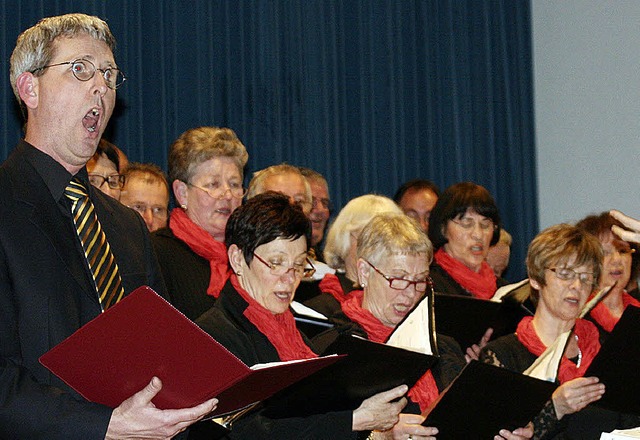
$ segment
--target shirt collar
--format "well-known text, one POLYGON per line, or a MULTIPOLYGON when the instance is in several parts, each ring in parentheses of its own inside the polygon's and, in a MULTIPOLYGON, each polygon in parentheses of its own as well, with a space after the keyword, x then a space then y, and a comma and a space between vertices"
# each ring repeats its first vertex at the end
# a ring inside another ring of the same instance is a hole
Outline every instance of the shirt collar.
POLYGON ((60 200, 64 193, 65 189, 73 177, 77 177, 89 190, 89 182, 86 167, 82 167, 75 176, 71 175, 60 163, 47 154, 21 139, 21 146, 24 150, 25 156, 45 183, 54 200, 60 200))

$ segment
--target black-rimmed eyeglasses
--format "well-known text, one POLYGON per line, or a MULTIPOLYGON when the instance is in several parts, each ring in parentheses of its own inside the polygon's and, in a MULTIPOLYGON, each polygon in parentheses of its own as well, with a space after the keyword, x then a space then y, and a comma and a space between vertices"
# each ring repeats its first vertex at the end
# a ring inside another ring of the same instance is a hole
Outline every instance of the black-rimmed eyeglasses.
POLYGON ((397 290, 406 290, 409 286, 414 285, 416 291, 421 293, 426 292, 428 288, 432 286, 432 281, 430 277, 420 280, 410 280, 403 278, 392 277, 387 275, 382 272, 375 266, 367 260, 363 260, 368 264, 389 283, 390 288, 397 290))
POLYGON ((125 182, 125 176, 120 174, 116 174, 105 176, 98 174, 89 174, 88 177, 89 181, 94 187, 101 188, 106 181, 110 189, 118 189, 122 190, 124 186, 125 182))
POLYGON ((104 69, 97 68, 94 63, 86 59, 75 59, 77 60, 46 65, 33 70, 30 72, 33 73, 51 67, 66 65, 71 65, 71 71, 76 79, 83 81, 88 81, 94 77, 96 71, 100 71, 108 87, 114 90, 120 87, 126 80, 126 78, 122 71, 115 67, 111 67, 104 69))

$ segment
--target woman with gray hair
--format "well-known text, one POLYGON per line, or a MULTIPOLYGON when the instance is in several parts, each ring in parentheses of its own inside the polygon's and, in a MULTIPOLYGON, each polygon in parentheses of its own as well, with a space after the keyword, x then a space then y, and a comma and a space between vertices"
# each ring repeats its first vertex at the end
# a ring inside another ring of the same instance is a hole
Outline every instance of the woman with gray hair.
MULTIPOLYGON (((229 262, 233 271, 214 307, 200 317, 197 322, 200 327, 248 365, 313 358, 317 357, 314 347, 296 328, 290 307, 297 286, 303 278, 310 276, 314 269, 307 256, 311 232, 310 222, 299 206, 291 203, 285 195, 267 191, 250 199, 230 217, 226 231, 229 262)), ((408 389, 403 385, 377 394, 363 400, 356 409, 330 410, 324 413, 298 417, 271 418, 261 406, 249 411, 233 423, 233 428, 225 439, 286 440, 359 439, 362 433, 374 429, 388 429, 396 423, 399 413, 407 401, 402 397, 408 389)), ((320 398, 309 394, 309 399, 320 398)))
POLYGON ((377 215, 385 213, 403 214, 402 210, 389 198, 373 194, 368 194, 353 199, 343 207, 331 225, 327 234, 324 252, 325 260, 328 265, 336 270, 336 274, 326 274, 319 284, 319 288, 322 293, 303 303, 326 316, 330 316, 336 311, 340 309, 340 304, 357 285, 356 248, 358 236, 366 224, 377 215))
MULTIPOLYGON (((356 263, 357 277, 361 290, 353 290, 347 299, 341 302, 341 309, 330 318, 336 324, 334 328, 316 337, 315 341, 320 345, 333 340, 341 333, 354 334, 379 343, 385 343, 398 324, 406 317, 425 295, 429 295, 433 301, 433 289, 428 270, 433 257, 433 247, 425 232, 420 229, 417 223, 403 214, 384 213, 373 217, 360 233, 357 240, 356 263)), ((432 439, 438 432, 436 428, 421 426, 424 419, 421 415, 437 398, 439 394, 455 377, 465 364, 464 355, 455 340, 443 335, 433 335, 440 359, 436 367, 426 372, 409 391, 408 396, 412 404, 405 408, 405 414, 401 414, 399 421, 391 430, 374 433, 373 438, 406 439, 432 439)), ((503 430, 496 438, 518 439, 532 437, 531 429, 519 429, 513 433, 503 430)), ((422 334, 430 334, 431 328, 419 329, 422 334)))
POLYGON ((178 206, 170 214, 169 227, 154 232, 152 238, 172 304, 189 318, 194 320, 211 307, 229 276, 228 261, 224 241, 225 227, 232 212, 239 207, 246 192, 243 186, 243 169, 248 159, 248 153, 234 131, 228 128, 208 127, 198 127, 185 132, 172 144, 169 154, 169 176, 178 206))

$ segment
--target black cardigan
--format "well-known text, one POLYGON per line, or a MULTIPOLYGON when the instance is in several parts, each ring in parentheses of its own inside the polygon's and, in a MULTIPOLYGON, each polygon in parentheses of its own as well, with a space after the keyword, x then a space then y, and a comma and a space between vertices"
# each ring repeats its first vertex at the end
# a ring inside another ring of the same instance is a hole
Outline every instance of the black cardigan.
MULTIPOLYGON (((227 282, 214 306, 197 320, 198 325, 249 366, 259 363, 280 361, 277 351, 264 334, 263 334, 242 314, 249 304, 235 291, 230 282, 227 282)), ((263 416, 261 410, 256 410, 235 422, 231 433, 225 439, 249 439, 253 440, 270 439, 288 440, 301 439, 317 440, 356 439, 359 435, 352 431, 352 411, 335 412, 307 417, 301 417, 282 419, 271 419, 263 416)))
POLYGON ((213 306, 216 298, 207 294, 211 273, 209 261, 194 252, 185 242, 176 237, 168 227, 156 231, 151 235, 152 241, 167 289, 169 302, 193 321, 213 306))

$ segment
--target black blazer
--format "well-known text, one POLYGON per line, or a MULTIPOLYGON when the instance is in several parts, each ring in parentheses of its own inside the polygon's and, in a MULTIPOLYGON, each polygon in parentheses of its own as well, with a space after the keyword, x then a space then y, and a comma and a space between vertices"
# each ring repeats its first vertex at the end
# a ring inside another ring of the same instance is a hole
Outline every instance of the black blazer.
MULTIPOLYGON (((101 312, 92 278, 70 215, 64 211, 28 158, 33 152, 27 143, 22 141, 0 168, 0 438, 103 439, 111 416, 111 408, 87 402, 37 362, 40 356, 101 312)), ((146 227, 139 215, 89 185, 89 194, 118 264, 126 294, 145 283, 164 295, 164 286, 146 227)), ((86 175, 86 170, 81 170, 78 175, 86 175)))

